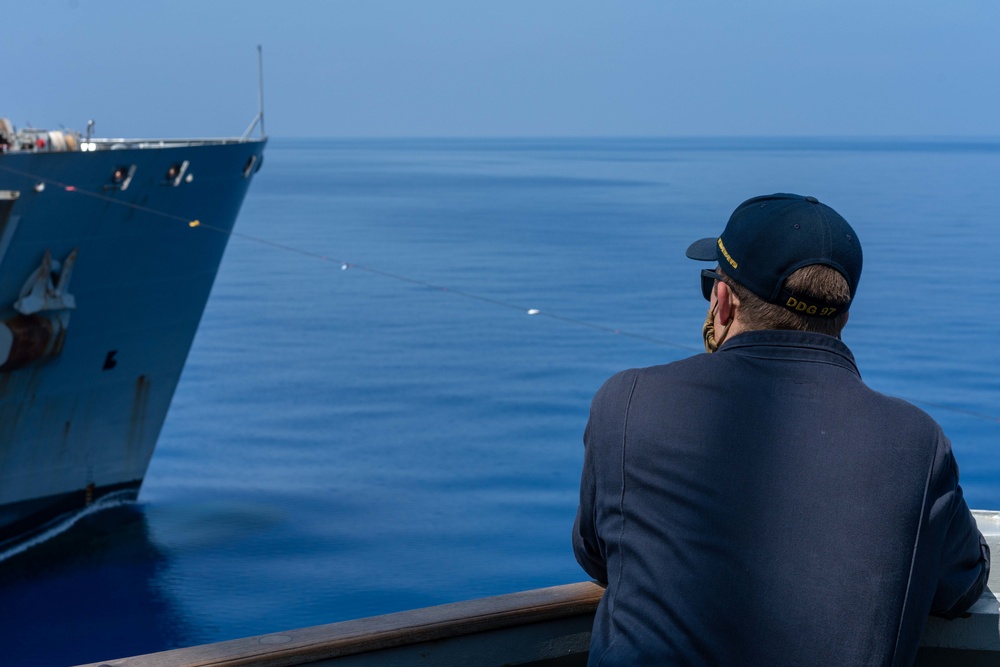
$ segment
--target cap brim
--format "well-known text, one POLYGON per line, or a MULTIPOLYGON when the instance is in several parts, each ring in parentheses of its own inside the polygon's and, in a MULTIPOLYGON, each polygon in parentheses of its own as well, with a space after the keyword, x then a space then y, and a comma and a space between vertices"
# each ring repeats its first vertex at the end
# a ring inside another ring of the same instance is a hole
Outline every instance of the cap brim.
POLYGON ((717 261, 717 237, 711 237, 697 240, 689 246, 686 252, 687 257, 695 260, 704 261, 717 261))

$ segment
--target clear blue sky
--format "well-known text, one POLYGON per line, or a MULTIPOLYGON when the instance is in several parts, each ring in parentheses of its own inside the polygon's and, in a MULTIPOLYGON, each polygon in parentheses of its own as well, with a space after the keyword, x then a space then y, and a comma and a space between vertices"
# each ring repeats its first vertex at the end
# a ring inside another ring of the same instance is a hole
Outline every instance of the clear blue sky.
POLYGON ((0 0, 4 21, 0 57, 3 67, 0 112, 19 126, 83 128, 92 117, 101 136, 210 136, 241 134, 257 110, 256 44, 264 46, 266 123, 270 136, 378 137, 383 136, 1000 136, 1000 1, 790 0, 749 2, 732 0, 169 0, 0 0))

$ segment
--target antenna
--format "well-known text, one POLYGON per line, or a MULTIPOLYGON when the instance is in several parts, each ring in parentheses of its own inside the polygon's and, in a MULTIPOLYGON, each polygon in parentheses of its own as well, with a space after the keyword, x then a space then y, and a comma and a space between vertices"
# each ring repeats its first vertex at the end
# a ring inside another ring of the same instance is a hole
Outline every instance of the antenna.
POLYGON ((258 44, 257 46, 258 54, 258 68, 259 90, 259 109, 258 113, 260 121, 261 137, 266 139, 266 134, 264 126, 264 115, 263 92, 263 76, 262 53, 262 46, 258 44))
POLYGON ((266 134, 264 126, 263 87, 263 78, 262 49, 261 45, 257 45, 258 55, 258 82, 259 90, 258 94, 259 110, 246 130, 239 141, 246 141, 258 123, 260 124, 261 136, 261 140, 266 139, 266 134))

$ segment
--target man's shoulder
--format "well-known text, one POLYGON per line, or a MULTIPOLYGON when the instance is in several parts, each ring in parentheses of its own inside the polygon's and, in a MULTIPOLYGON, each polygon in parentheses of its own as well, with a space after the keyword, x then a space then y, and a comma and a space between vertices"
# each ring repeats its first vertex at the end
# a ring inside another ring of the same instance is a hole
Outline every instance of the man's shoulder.
POLYGON ((911 432, 918 431, 942 432, 941 427, 935 419, 921 408, 905 399, 882 393, 864 385, 868 393, 866 403, 883 415, 885 420, 893 422, 896 428, 905 428, 911 432))
POLYGON ((684 377, 700 377, 706 367, 712 360, 712 355, 706 354, 700 354, 663 364, 644 367, 631 368, 617 372, 605 381, 598 393, 598 397, 603 393, 620 393, 624 391, 630 392, 638 382, 646 383, 653 382, 675 381, 684 377))

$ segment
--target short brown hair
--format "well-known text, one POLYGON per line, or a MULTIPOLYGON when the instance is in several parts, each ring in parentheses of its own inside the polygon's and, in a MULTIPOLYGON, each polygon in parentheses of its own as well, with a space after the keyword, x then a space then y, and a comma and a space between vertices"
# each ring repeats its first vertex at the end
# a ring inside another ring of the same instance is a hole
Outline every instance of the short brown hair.
MULTIPOLYGON (((730 278, 720 269, 726 283, 736 295, 740 302, 740 322, 746 330, 784 329, 789 330, 810 331, 838 337, 847 321, 847 313, 843 312, 832 318, 823 318, 805 315, 791 311, 777 304, 768 303, 745 287, 730 278)), ((851 300, 848 282, 840 272, 827 265, 808 265, 794 272, 785 280, 784 287, 787 291, 817 300, 847 306, 851 300)))

